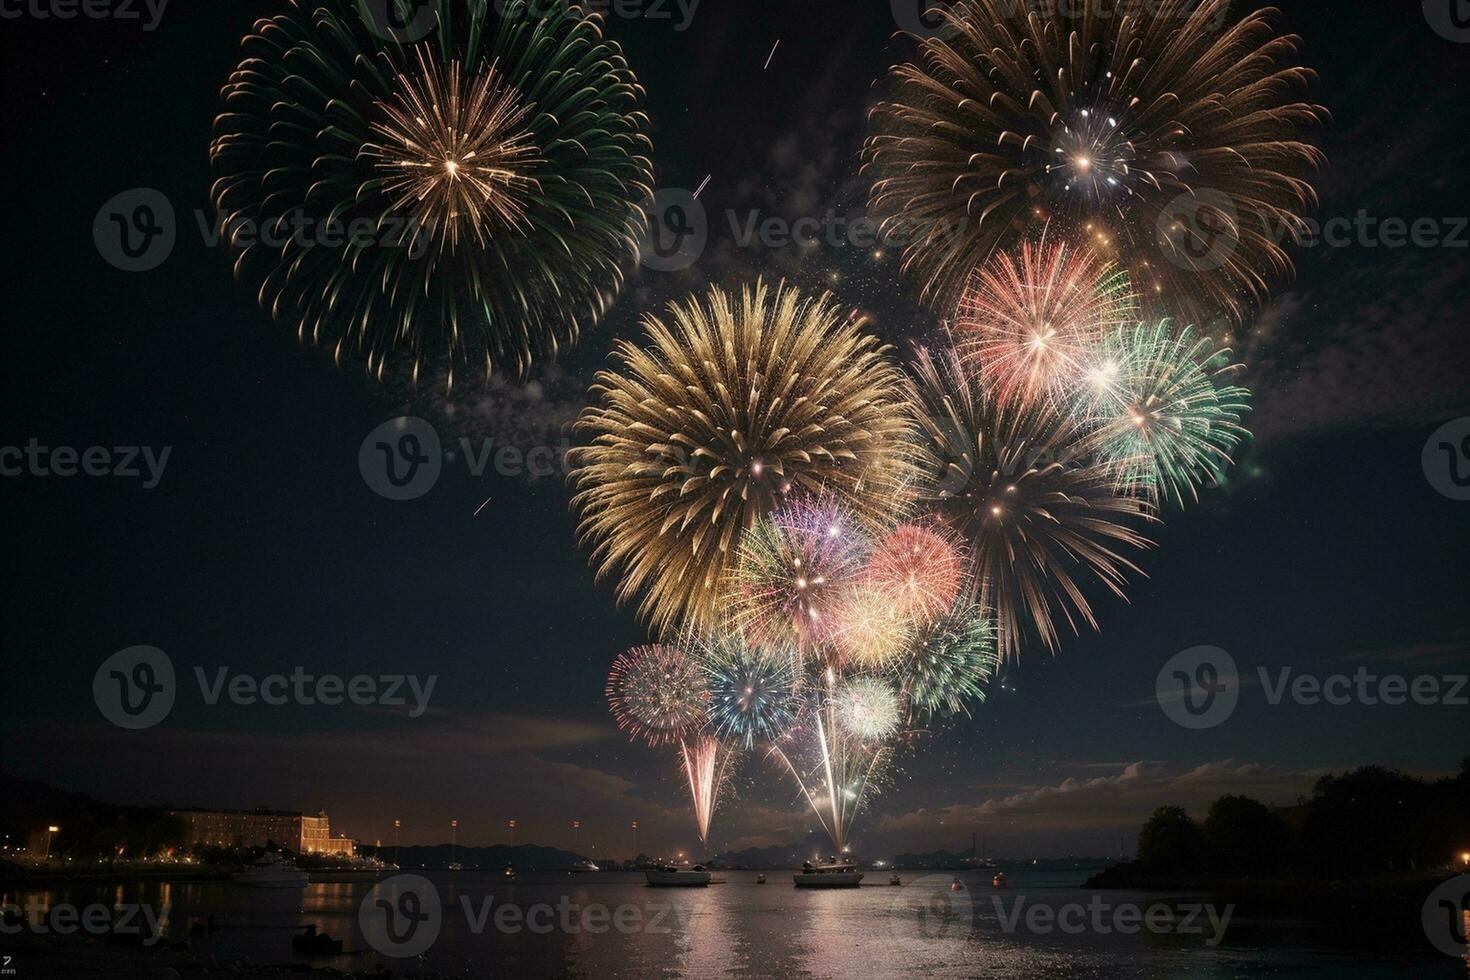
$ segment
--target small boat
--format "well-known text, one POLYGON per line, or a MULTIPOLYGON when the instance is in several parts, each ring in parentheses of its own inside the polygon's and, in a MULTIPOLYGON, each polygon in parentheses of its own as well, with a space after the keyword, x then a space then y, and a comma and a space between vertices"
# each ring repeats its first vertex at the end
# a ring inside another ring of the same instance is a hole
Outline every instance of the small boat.
POLYGON ((276 854, 262 855, 252 867, 231 874, 231 880, 237 884, 252 887, 302 888, 309 884, 309 873, 293 868, 276 854))
POLYGON ((826 864, 814 865, 809 862, 803 864, 802 871, 793 875, 793 880, 796 887, 820 888, 858 887, 863 877, 852 862, 840 862, 833 858, 826 864))
POLYGON ((900 877, 896 872, 890 876, 889 883, 890 886, 900 886, 902 883, 900 877))
POLYGON ((762 885, 767 883, 766 875, 763 873, 759 873, 756 880, 756 884, 762 885))
POLYGON ((648 869, 645 873, 647 884, 656 887, 702 887, 710 884, 711 875, 705 867, 696 865, 688 870, 669 865, 648 869))
POLYGON ((1004 872, 997 871, 992 880, 992 886, 998 888, 1002 888, 1007 886, 1007 880, 1004 872))
POLYGON ((318 932, 316 925, 310 924, 305 926, 303 932, 292 936, 292 944, 293 950, 299 953, 315 956, 341 954, 343 947, 343 941, 339 939, 334 939, 327 934, 318 932))
POLYGON ((601 870, 595 863, 589 860, 584 860, 573 864, 569 870, 572 873, 588 873, 597 872, 601 870))
POLYGON ((514 868, 508 865, 503 872, 503 878, 507 881, 515 882, 516 876, 516 872, 514 868))

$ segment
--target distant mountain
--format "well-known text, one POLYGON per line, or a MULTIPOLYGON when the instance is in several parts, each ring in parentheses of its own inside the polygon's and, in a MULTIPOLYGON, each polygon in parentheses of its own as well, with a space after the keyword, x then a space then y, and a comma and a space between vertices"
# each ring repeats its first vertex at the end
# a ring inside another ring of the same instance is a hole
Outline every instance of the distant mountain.
MULTIPOLYGON (((426 846, 406 846, 396 849, 398 865, 404 870, 445 868, 454 860, 465 867, 491 871, 510 866, 520 870, 564 870, 589 859, 583 855, 555 848, 529 844, 512 847, 504 845, 482 846, 455 846, 446 843, 426 846)), ((395 860, 395 848, 360 845, 359 850, 364 856, 376 856, 390 862, 395 860)))

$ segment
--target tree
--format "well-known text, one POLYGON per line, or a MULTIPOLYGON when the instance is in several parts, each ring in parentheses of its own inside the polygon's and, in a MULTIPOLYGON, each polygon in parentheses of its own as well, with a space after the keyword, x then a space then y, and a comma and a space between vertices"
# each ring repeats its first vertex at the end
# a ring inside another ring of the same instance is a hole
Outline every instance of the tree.
POLYGON ((1225 875, 1247 875, 1280 869, 1289 857, 1290 831, 1279 817, 1258 800, 1239 795, 1227 795, 1219 798, 1211 805, 1203 827, 1203 836, 1208 855, 1209 868, 1213 873, 1225 875))
POLYGON ((1196 872, 1202 867, 1204 852, 1203 838, 1200 829, 1180 806, 1165 806, 1157 808, 1139 831, 1137 858, 1139 864, 1148 870, 1178 875, 1188 875, 1196 872))

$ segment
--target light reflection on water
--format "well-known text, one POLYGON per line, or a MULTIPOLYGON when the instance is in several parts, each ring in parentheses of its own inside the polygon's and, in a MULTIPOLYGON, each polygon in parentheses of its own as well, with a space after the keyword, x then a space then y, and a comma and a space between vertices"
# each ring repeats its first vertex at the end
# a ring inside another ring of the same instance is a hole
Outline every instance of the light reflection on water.
MULTIPOLYGON (((964 888, 951 890, 952 875, 906 874, 904 887, 888 887, 885 874, 871 874, 860 890, 794 890, 786 873, 770 872, 768 885, 756 885, 754 872, 720 872, 726 882, 701 889, 650 889, 637 874, 524 874, 513 885, 494 874, 428 872, 444 908, 439 938, 422 956, 404 960, 383 956, 366 944, 357 915, 372 882, 313 884, 302 890, 249 889, 222 882, 185 881, 81 886, 0 895, 3 904, 109 903, 147 902, 159 910, 165 939, 190 941, 193 951, 229 961, 245 957, 262 964, 299 962, 290 945, 293 932, 307 925, 345 942, 343 955, 311 959, 314 965, 361 971, 381 965, 400 975, 647 977, 1031 977, 1044 976, 1244 977, 1290 975, 1467 977, 1465 963, 1450 959, 1369 952, 1333 947, 1331 931, 1290 921, 1237 917, 1217 946, 1205 935, 1032 931, 1015 908, 1088 903, 1096 893, 1016 872, 1008 889, 994 890, 983 876, 963 873, 964 888), (511 929, 496 928, 496 911, 509 903, 523 915, 540 905, 539 932, 526 919, 511 929), (212 917, 215 929, 190 937, 190 928, 212 917)), ((1107 902, 1149 904, 1150 895, 1104 891, 1107 902)))

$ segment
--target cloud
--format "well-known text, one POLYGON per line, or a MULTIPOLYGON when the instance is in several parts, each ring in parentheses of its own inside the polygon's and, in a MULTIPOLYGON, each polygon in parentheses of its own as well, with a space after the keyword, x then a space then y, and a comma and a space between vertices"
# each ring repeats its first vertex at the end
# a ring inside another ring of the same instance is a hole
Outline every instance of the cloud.
POLYGON ((1225 759, 1180 772, 1161 762, 1137 762, 1126 764, 1115 774, 1087 777, 1069 777, 1054 785, 1038 785, 978 803, 953 804, 934 809, 921 809, 881 819, 878 829, 885 833, 933 833, 945 826, 1011 828, 1025 833, 1072 832, 1107 829, 1135 830, 1158 805, 1181 805, 1197 817, 1202 817, 1212 801, 1222 795, 1241 794, 1279 805, 1289 805, 1310 792, 1312 785, 1329 770, 1297 770, 1225 759))

